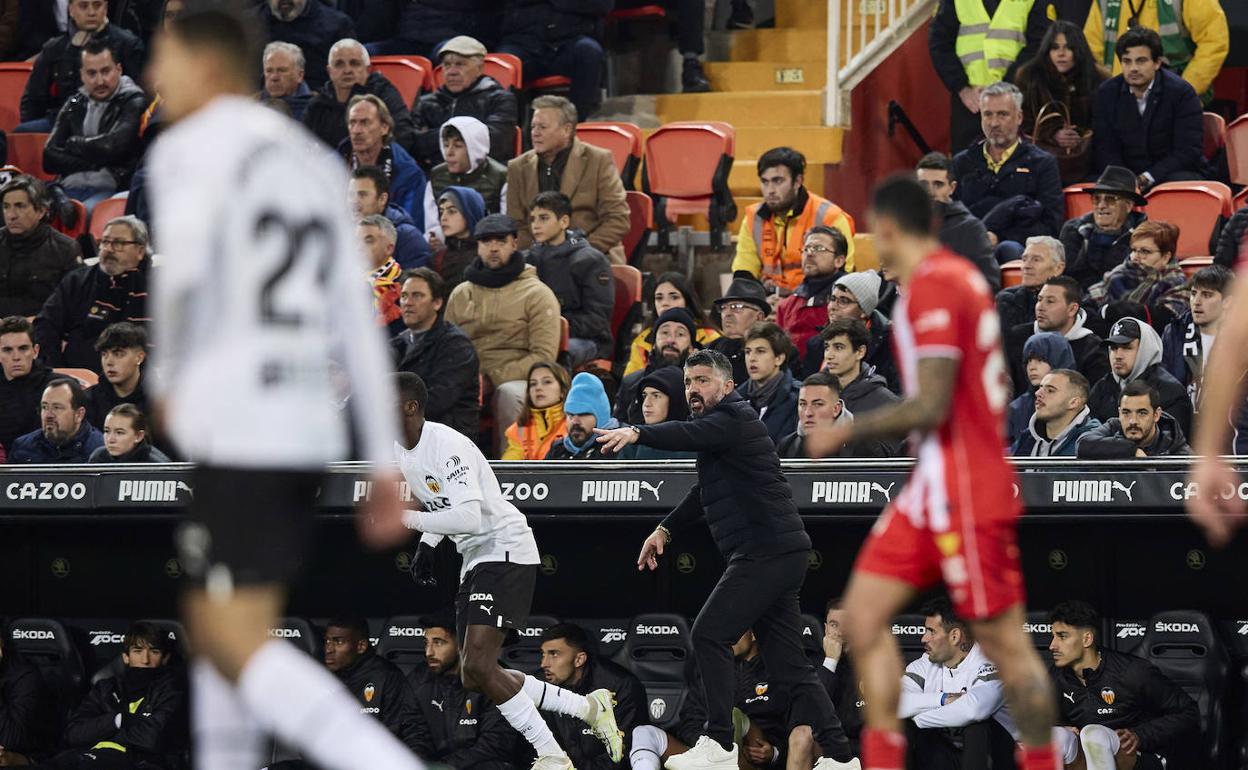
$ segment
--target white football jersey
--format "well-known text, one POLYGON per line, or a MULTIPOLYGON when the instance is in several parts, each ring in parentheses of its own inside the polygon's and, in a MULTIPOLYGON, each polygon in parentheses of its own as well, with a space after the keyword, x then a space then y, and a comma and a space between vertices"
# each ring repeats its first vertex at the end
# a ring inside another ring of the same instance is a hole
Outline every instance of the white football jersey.
POLYGON ((976 643, 956 669, 935 663, 925 654, 907 666, 903 677, 899 716, 912 719, 919 728, 961 727, 993 717, 1011 734, 1017 736, 1017 730, 1005 706, 1003 685, 999 680, 996 666, 985 657, 976 643), (941 695, 955 692, 961 697, 944 706, 940 705, 941 695))
POLYGON ((179 448, 196 462, 227 467, 313 469, 348 458, 353 426, 364 460, 386 462, 397 431, 396 402, 381 330, 374 321, 367 283, 359 278, 367 272, 344 202, 346 167, 321 150, 305 128, 245 96, 219 98, 162 133, 151 153, 150 171, 155 237, 165 258, 153 279, 153 395, 168 404, 168 429, 179 448), (349 377, 348 419, 334 406, 343 399, 331 384, 331 357, 349 377))
POLYGON ((419 519, 423 542, 436 546, 444 536, 449 536, 464 559, 460 577, 478 563, 507 561, 519 564, 539 564, 540 557, 533 534, 524 515, 504 497, 492 468, 475 444, 459 432, 443 424, 426 421, 418 445, 410 450, 395 442, 394 454, 412 493, 422 504, 423 512, 409 512, 408 519, 419 519))

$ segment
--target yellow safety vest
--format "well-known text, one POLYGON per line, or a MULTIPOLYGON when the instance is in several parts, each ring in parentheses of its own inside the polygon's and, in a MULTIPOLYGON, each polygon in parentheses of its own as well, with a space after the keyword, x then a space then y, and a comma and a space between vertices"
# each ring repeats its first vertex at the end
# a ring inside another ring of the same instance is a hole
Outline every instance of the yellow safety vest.
POLYGON ((1035 0, 1002 0, 993 17, 989 17, 982 0, 955 0, 955 7, 960 26, 955 49, 972 87, 984 87, 1001 80, 1025 46, 1025 36, 1027 21, 1035 0))

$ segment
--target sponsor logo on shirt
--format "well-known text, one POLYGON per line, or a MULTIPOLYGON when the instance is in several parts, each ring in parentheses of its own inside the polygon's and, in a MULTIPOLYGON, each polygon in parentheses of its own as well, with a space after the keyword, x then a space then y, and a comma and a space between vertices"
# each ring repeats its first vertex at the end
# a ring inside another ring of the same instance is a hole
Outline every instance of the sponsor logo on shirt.
POLYGON ((817 481, 812 484, 811 503, 856 503, 891 502, 891 494, 896 482, 889 483, 887 487, 876 481, 817 481))
POLYGON ((1127 502, 1133 502, 1133 488, 1138 482, 1133 480, 1128 486, 1116 480, 1054 480, 1052 488, 1052 502, 1087 503, 1105 503, 1118 501, 1120 492, 1127 502))
POLYGON ((581 494, 581 502, 641 502, 643 490, 653 496, 655 502, 660 502, 660 489, 666 481, 658 481, 656 485, 648 481, 638 480, 592 480, 588 479, 582 481, 581 494))

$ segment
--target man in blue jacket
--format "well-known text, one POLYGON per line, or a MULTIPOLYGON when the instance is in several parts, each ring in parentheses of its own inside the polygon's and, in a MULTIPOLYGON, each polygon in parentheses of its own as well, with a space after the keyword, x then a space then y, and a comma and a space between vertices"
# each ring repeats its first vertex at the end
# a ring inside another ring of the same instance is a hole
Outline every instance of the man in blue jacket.
POLYGON ((1017 439, 1009 451, 1012 456, 1056 456, 1075 457, 1079 437, 1101 425, 1100 421, 1092 416, 1087 405, 1090 384, 1083 375, 1072 369, 1055 369, 1042 379, 1034 397, 1035 409, 1024 432, 1017 439))
POLYGON ((16 439, 9 454, 9 464, 62 464, 85 463, 93 451, 103 446, 103 435, 86 420, 86 395, 78 381, 71 378, 57 378, 49 382, 43 393, 40 405, 41 428, 16 439))

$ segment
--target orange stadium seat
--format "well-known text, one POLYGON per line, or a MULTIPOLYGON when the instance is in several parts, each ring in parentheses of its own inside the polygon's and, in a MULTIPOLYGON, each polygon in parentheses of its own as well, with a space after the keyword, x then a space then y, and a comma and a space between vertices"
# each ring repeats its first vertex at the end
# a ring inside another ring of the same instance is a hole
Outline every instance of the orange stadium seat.
POLYGON ((627 260, 633 264, 639 263, 646 250, 649 233, 653 230, 654 222, 653 200, 644 192, 629 190, 626 194, 626 201, 629 207, 629 229, 625 234, 622 240, 627 260))
POLYGON ((1239 117, 1228 126, 1226 133, 1226 145, 1231 181, 1236 184, 1248 184, 1248 113, 1239 117))
POLYGON ((378 56, 371 60, 370 69, 383 75, 392 83, 402 96, 405 103, 410 106, 414 105, 429 79, 429 71, 421 64, 411 57, 395 56, 378 56))
POLYGON ((577 137, 586 143, 611 151, 616 165, 626 190, 634 190, 636 171, 641 162, 643 141, 643 134, 636 124, 624 122, 585 122, 577 126, 577 137))
POLYGON ((1213 258, 1210 256, 1194 256, 1180 260, 1180 266, 1186 278, 1190 280, 1193 275, 1198 271, 1213 264, 1213 258))
POLYGON ((727 224, 736 218, 736 206, 727 182, 735 153, 735 130, 730 124, 716 121, 670 122, 657 130, 647 139, 642 174, 642 189, 653 198, 655 203, 655 221, 663 234, 670 230, 674 215, 686 214, 707 216, 711 227, 711 246, 716 249, 722 246, 727 224))
POLYGON ((1203 153, 1206 158, 1212 158, 1219 150, 1225 146, 1227 126, 1225 119, 1219 114, 1208 112, 1203 112, 1203 153))
POLYGON ((666 16, 666 9, 661 5, 646 5, 638 7, 614 10, 607 15, 607 22, 663 20, 666 16))
POLYGON ((566 318, 561 316, 560 321, 560 336, 559 347, 557 357, 559 362, 566 365, 568 357, 570 336, 570 325, 566 318))
POLYGON ((879 260, 873 234, 860 232, 854 235, 855 271, 860 272, 871 270, 879 271, 879 260))
POLYGON ((630 265, 612 265, 612 274, 614 279, 615 293, 615 299, 612 314, 611 327, 618 340, 622 335, 621 325, 635 308, 639 306, 642 301, 643 279, 642 273, 636 268, 630 265))
MULTIPOLYGON (((488 53, 485 58, 484 65, 484 74, 496 80, 503 87, 519 91, 523 86, 523 68, 521 60, 516 55, 500 53, 488 53)), ((433 69, 434 88, 440 87, 444 84, 443 68, 439 65, 433 69)))
POLYGON ((1229 216, 1233 213, 1231 191, 1226 185, 1212 181, 1170 182, 1157 185, 1147 195, 1149 220, 1169 222, 1181 228, 1176 257, 1180 258, 1207 255, 1210 247, 1209 241, 1220 216, 1229 216))
POLYGON ((1020 285, 1022 282, 1022 259, 1015 259, 1001 265, 1002 287, 1007 288, 1020 285))
POLYGON ((102 237, 105 226, 113 219, 124 215, 127 199, 114 197, 106 199, 97 204, 92 213, 90 225, 90 232, 97 241, 102 237))
POLYGON ((56 177, 44 170, 43 163, 43 153, 49 134, 45 133, 14 133, 7 136, 8 146, 8 163, 20 169, 25 173, 46 181, 50 181, 56 177))
POLYGON ((1248 187, 1246 187, 1233 197, 1233 208, 1237 211, 1245 206, 1248 206, 1248 187))
POLYGON ((539 94, 548 93, 554 94, 557 93, 563 94, 569 92, 572 84, 571 78, 561 75, 552 75, 531 80, 525 83, 525 89, 539 94))
POLYGON ((0 66, 0 130, 10 133, 20 122, 20 101, 33 66, 31 62, 2 62, 0 66))
POLYGON ((60 375, 76 379, 84 388, 88 388, 97 384, 100 376, 93 371, 87 369, 77 368, 54 368, 54 373, 60 375))
POLYGON ((88 231, 88 213, 86 207, 82 202, 75 199, 70 199, 77 213, 76 220, 76 224, 71 228, 65 226, 62 220, 58 217, 54 217, 51 223, 53 227, 67 236, 74 239, 88 231))
POLYGON ((1083 216, 1091 212, 1093 208, 1092 196, 1088 190, 1092 187, 1093 183, 1080 183, 1064 188, 1065 214, 1067 220, 1083 216))

